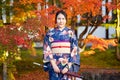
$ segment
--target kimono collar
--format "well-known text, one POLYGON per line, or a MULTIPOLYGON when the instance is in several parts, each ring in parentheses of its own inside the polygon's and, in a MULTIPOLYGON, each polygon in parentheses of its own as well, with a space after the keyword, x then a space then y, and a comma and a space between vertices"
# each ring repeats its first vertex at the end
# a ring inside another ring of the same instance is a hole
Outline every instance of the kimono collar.
POLYGON ((62 31, 66 29, 66 27, 65 27, 61 30, 57 27, 54 28, 57 30, 62 31))

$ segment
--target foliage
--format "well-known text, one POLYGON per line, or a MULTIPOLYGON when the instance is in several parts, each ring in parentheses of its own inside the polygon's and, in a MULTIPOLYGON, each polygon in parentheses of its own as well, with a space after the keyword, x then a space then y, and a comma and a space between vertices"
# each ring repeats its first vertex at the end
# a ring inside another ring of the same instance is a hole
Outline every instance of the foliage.
POLYGON ((27 31, 25 32, 29 35, 27 36, 32 40, 30 41, 40 40, 40 42, 43 38, 43 35, 45 35, 45 31, 44 26, 41 25, 41 21, 36 17, 37 18, 29 18, 24 22, 20 25, 24 26, 20 28, 25 31, 27 31))
POLYGON ((74 12, 77 12, 74 14, 78 15, 78 14, 82 15, 86 13, 91 13, 91 11, 93 16, 100 14, 100 6, 102 5, 101 1, 103 0, 81 0, 83 1, 77 0, 72 1, 74 0, 60 0, 64 3, 63 8, 68 9, 74 12), (90 6, 90 7, 89 8, 89 6, 90 6))
POLYGON ((85 26, 85 27, 81 34, 79 35, 78 44, 81 49, 84 50, 84 49, 86 45, 87 44, 83 42, 83 39, 84 35, 88 35, 93 33, 98 27, 98 26, 102 25, 100 24, 104 22, 103 21, 104 16, 102 16, 101 9, 102 5, 103 7, 102 2, 102 0, 73 0, 75 1, 71 0, 61 0, 63 4, 62 10, 63 8, 68 14, 70 21, 70 26, 74 29, 76 29, 77 17, 77 15, 80 15, 80 21, 79 25, 85 26), (91 26, 91 29, 87 28, 90 26, 91 26))
POLYGON ((13 63, 16 59, 17 60, 21 59, 20 56, 19 48, 20 46, 24 48, 28 48, 30 47, 29 43, 29 39, 27 33, 26 35, 25 31, 20 30, 18 26, 14 25, 6 25, 8 26, 0 27, 0 63, 5 63, 7 64, 7 68, 8 72, 7 71, 8 75, 8 78, 11 79, 15 80, 13 74, 12 74, 15 69, 15 65, 14 67, 13 63))
MULTIPOLYGON (((76 20, 77 15, 80 15, 81 17, 81 25, 85 25, 86 28, 85 29, 79 36, 79 47, 81 48, 83 47, 84 49, 84 44, 87 45, 85 44, 87 43, 82 42, 83 37, 88 31, 88 26, 91 26, 91 30, 90 28, 88 35, 93 33, 97 28, 103 21, 104 20, 108 19, 110 17, 102 16, 101 12, 101 8, 102 6, 106 6, 107 7, 109 11, 113 9, 115 9, 120 6, 118 4, 117 6, 111 3, 102 4, 102 0, 68 0, 60 0, 60 3, 60 4, 58 3, 59 1, 51 0, 51 2, 43 0, 15 0, 13 4, 14 6, 12 8, 13 13, 14 13, 12 22, 16 24, 17 25, 19 25, 22 30, 26 31, 29 36, 33 38, 31 38, 32 40, 39 39, 37 40, 42 40, 46 32, 46 29, 48 29, 55 26, 55 21, 53 17, 55 17, 55 15, 56 11, 62 9, 66 11, 68 15, 68 19, 69 25, 76 29, 75 26, 76 26, 77 18, 76 20), (53 5, 56 3, 55 2, 58 4, 58 5, 53 5), (39 10, 38 7, 42 7, 39 10), (50 4, 53 3, 54 3, 54 4, 50 4), (60 7, 58 6, 59 5, 60 5, 60 7), (39 6, 38 5, 39 3, 39 6)), ((97 40, 96 38, 94 41, 97 40)))
MULTIPOLYGON (((82 1, 78 0, 73 0, 75 1, 71 0, 60 0, 62 1, 64 5, 63 4, 63 9, 67 10, 65 11, 68 12, 70 18, 75 17, 78 15, 81 15, 81 21, 84 20, 82 21, 87 20, 89 20, 89 22, 85 21, 87 22, 82 24, 83 25, 91 25, 91 21, 93 21, 93 18, 99 15, 101 15, 101 12, 102 0, 80 0, 82 1)), ((92 24, 93 26, 93 23, 92 24)))
POLYGON ((94 49, 92 50, 97 49, 98 49, 102 51, 106 51, 104 50, 108 49, 109 44, 110 45, 114 46, 118 46, 117 45, 116 41, 118 40, 113 39, 107 40, 100 38, 97 37, 92 35, 88 35, 88 37, 83 41, 87 44, 91 44, 90 43, 92 44, 91 49, 94 49))
MULTIPOLYGON (((3 63, 3 66, 8 66, 6 67, 7 69, 7 73, 4 74, 7 74, 8 72, 8 77, 7 75, 8 79, 10 79, 15 80, 13 74, 13 70, 16 68, 14 67, 13 69, 14 64, 13 66, 13 62, 17 59, 20 59, 19 47, 27 48, 31 47, 30 46, 29 42, 30 40, 26 32, 22 30, 19 29, 21 28, 15 25, 5 25, 7 26, 0 27, 0 63, 3 63)), ((5 70, 5 67, 2 68, 4 68, 3 70, 5 70)), ((4 72, 6 71, 2 71, 4 72)))
POLYGON ((41 21, 41 25, 45 27, 45 25, 48 29, 54 27, 55 27, 55 21, 54 16, 55 18, 55 12, 60 9, 54 6, 51 6, 47 9, 43 9, 39 11, 36 11, 37 14, 36 14, 40 21, 41 21))
POLYGON ((12 9, 14 14, 13 14, 12 18, 13 16, 12 23, 20 23, 26 21, 27 18, 32 18, 36 16, 34 12, 32 11, 36 9, 35 5, 36 6, 35 4, 30 4, 32 3, 27 4, 26 2, 30 2, 32 1, 27 1, 18 0, 14 1, 14 2, 13 6, 14 5, 12 9))
POLYGON ((20 3, 25 4, 23 5, 27 4, 40 3, 41 3, 45 0, 20 0, 20 3))
POLYGON ((10 52, 17 53, 18 46, 23 45, 25 47, 29 46, 28 45, 28 39, 27 35, 24 31, 20 31, 19 29, 20 28, 14 25, 7 25, 9 26, 0 27, 0 45, 2 49, 1 50, 10 52))
MULTIPOLYGON (((0 0, 0 17, 2 14, 1 12, 3 7, 6 11, 7 20, 8 19, 10 20, 7 22, 13 22, 9 25, 5 26, 1 23, 3 23, 3 21, 0 21, 0 26, 4 26, 2 27, 0 27, 0 57, 1 57, 0 61, 3 62, 6 58, 10 63, 11 59, 13 62, 16 55, 17 57, 17 53, 19 53, 19 50, 18 50, 20 46, 33 50, 33 46, 31 46, 35 40, 39 40, 39 41, 43 40, 43 38, 45 34, 47 29, 54 27, 55 27, 55 21, 54 19, 56 11, 62 9, 66 11, 68 15, 68 25, 72 27, 70 28, 76 29, 77 18, 77 14, 81 16, 81 21, 80 25, 84 25, 85 26, 85 30, 79 36, 79 46, 82 47, 88 43, 90 42, 93 44, 91 48, 94 49, 99 48, 97 49, 104 50, 107 48, 108 48, 109 43, 113 45, 115 45, 117 44, 113 41, 115 40, 109 41, 111 40, 107 41, 106 40, 91 36, 86 37, 86 38, 84 41, 82 40, 84 35, 88 32, 88 26, 91 26, 91 30, 90 28, 88 35, 93 33, 101 23, 105 20, 109 18, 108 16, 102 16, 101 11, 101 6, 106 6, 108 9, 109 10, 119 8, 120 5, 118 3, 117 7, 111 3, 104 4, 102 5, 102 0, 61 0, 57 1, 55 0, 51 0, 51 2, 44 0, 14 0, 13 6, 11 6, 10 0, 5 0, 3 4, 0 0), (11 11, 14 14, 10 15, 11 11), (12 17, 12 21, 9 21, 11 20, 10 17, 12 17), (55 4, 50 4, 53 3, 55 4)), ((90 54, 94 53, 94 51, 91 51, 90 54)))
MULTIPOLYGON (((68 15, 68 26, 71 26, 71 28, 75 29, 77 21, 77 15, 80 15, 81 17, 81 25, 83 25, 85 26, 85 30, 79 35, 79 47, 83 49, 86 44, 87 43, 82 42, 83 37, 87 32, 89 33, 88 34, 88 35, 93 33, 101 23, 105 20, 109 18, 107 15, 103 16, 102 17, 101 11, 101 7, 103 6, 107 7, 109 11, 113 9, 116 9, 116 5, 115 5, 111 3, 102 4, 102 0, 68 0, 63 0, 57 1, 53 0, 46 2, 48 1, 42 0, 17 0, 13 2, 15 3, 14 4, 13 9, 14 14, 12 22, 18 24, 24 30, 32 37, 32 40, 42 40, 46 32, 46 30, 52 27, 55 27, 55 21, 53 17, 55 17, 55 15, 56 11, 62 9, 66 11, 68 15), (91 28, 88 32, 88 25, 89 26, 91 26, 91 28), (55 4, 50 4, 53 3, 55 4), (58 3, 59 2, 61 3, 58 3), (85 44, 82 44, 83 43, 85 44)), ((94 42, 96 40, 95 38, 94 42)))

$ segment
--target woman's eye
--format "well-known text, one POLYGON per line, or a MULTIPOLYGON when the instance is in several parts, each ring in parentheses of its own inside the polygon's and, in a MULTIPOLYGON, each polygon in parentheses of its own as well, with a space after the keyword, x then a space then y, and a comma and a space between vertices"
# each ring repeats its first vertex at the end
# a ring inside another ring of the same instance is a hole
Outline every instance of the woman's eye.
POLYGON ((60 18, 57 19, 60 20, 60 18))

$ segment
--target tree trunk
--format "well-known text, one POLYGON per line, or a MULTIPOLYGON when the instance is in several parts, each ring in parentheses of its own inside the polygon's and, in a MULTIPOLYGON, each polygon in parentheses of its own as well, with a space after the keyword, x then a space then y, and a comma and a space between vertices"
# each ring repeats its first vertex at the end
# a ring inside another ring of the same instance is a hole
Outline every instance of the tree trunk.
MULTIPOLYGON (((119 30, 120 24, 120 11, 119 13, 120 10, 118 8, 117 11, 117 20, 116 33, 116 37, 119 45, 120 34, 119 30)), ((120 61, 120 51, 119 46, 116 46, 116 55, 118 60, 120 61)))
POLYGON ((116 54, 117 60, 119 60, 120 62, 120 50, 118 46, 116 46, 116 54))
MULTIPOLYGON (((107 28, 106 31, 106 39, 109 39, 109 28, 107 28)), ((107 6, 106 9, 106 14, 108 17, 109 12, 107 6)), ((108 23, 108 19, 106 19, 106 23, 108 23)), ((106 0, 106 3, 108 3, 108 0, 106 0)))
MULTIPOLYGON (((120 30, 119 32, 120 24, 120 10, 118 8, 117 10, 117 21, 116 32, 116 36, 118 43, 118 45, 120 44, 120 30)), ((118 47, 117 45, 116 50, 116 55, 118 60, 120 60, 120 50, 119 45, 118 47)), ((118 0, 117 0, 117 4, 118 4, 118 0)))
POLYGON ((1 7, 2 3, 2 0, 0 0, 0 20, 2 20, 2 5, 1 7))
POLYGON ((5 62, 3 62, 3 80, 7 80, 7 63, 5 62))

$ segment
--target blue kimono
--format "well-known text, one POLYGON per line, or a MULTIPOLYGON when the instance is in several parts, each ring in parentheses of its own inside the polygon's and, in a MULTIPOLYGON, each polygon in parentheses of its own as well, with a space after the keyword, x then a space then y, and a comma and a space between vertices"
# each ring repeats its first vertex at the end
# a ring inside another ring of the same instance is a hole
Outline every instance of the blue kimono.
POLYGON ((48 31, 44 39, 43 50, 43 56, 44 70, 49 72, 49 80, 67 80, 66 76, 62 74, 58 73, 60 74, 54 72, 54 71, 51 64, 50 63, 50 56, 53 56, 54 60, 55 58, 56 63, 60 70, 61 70, 65 67, 67 63, 71 62, 72 64, 72 65, 69 69, 69 71, 74 72, 78 72, 80 65, 80 57, 78 51, 78 42, 76 37, 73 31, 70 29, 66 27, 62 30, 57 29, 59 28, 53 28, 48 31))

